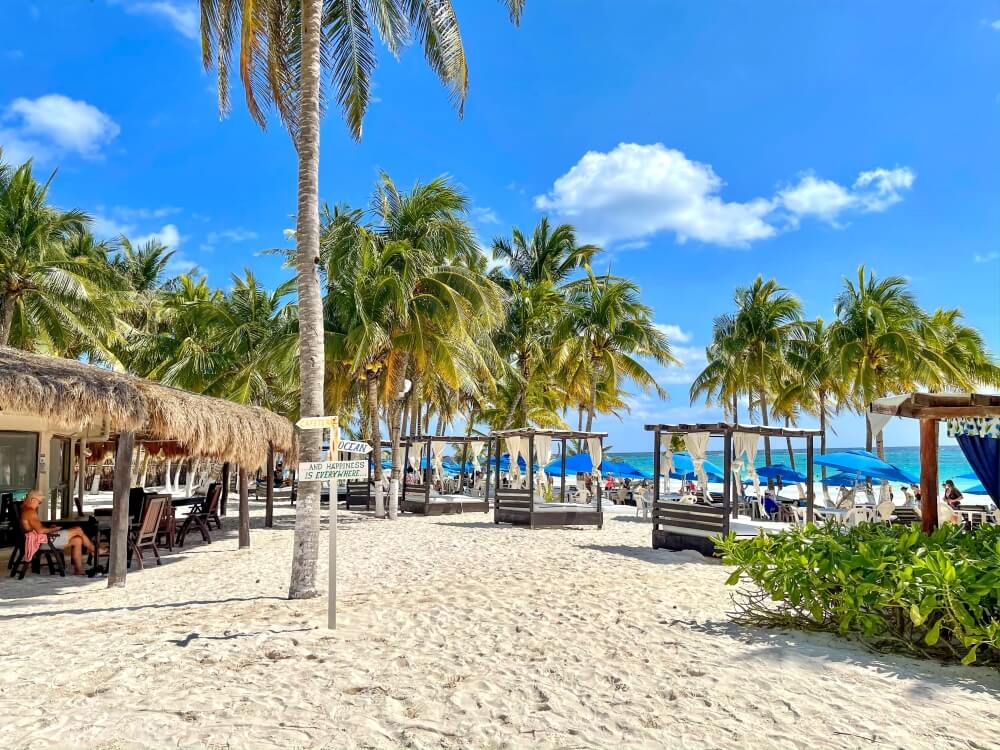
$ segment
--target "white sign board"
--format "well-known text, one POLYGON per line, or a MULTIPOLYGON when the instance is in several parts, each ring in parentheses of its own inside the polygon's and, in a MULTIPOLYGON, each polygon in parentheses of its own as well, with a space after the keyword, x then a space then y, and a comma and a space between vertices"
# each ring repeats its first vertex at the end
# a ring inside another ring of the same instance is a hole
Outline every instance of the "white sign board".
POLYGON ((337 427, 339 421, 337 416, 321 416, 319 417, 305 417, 300 419, 296 424, 300 429, 316 429, 327 428, 332 429, 337 427))
POLYGON ((299 481, 362 480, 368 478, 368 460, 353 460, 351 461, 332 461, 310 462, 301 464, 299 468, 299 481))
POLYGON ((341 440, 338 445, 338 451, 352 453, 357 453, 366 454, 370 453, 372 449, 370 444, 362 441, 357 441, 341 440))

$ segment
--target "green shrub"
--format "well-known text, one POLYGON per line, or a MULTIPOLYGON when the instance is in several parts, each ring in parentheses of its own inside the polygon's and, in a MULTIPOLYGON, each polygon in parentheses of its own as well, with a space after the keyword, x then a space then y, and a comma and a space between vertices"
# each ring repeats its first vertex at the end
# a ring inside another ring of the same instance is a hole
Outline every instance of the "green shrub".
POLYGON ((970 532, 948 524, 928 536, 915 527, 866 523, 849 529, 830 524, 791 529, 778 534, 738 540, 733 535, 717 541, 717 551, 725 564, 737 566, 727 584, 747 583, 734 596, 736 621, 748 624, 830 631, 859 639, 874 648, 962 662, 1000 665, 1000 526, 983 525, 970 532))

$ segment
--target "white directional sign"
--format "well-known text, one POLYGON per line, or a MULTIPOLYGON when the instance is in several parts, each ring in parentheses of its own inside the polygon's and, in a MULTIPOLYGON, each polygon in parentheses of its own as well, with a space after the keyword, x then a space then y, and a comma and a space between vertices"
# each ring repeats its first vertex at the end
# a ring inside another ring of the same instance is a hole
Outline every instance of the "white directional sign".
POLYGON ((315 429, 328 428, 332 429, 338 427, 338 416, 306 417, 300 419, 296 424, 300 429, 315 429))
POLYGON ((301 464, 299 478, 302 481, 361 480, 368 478, 368 460, 352 460, 350 461, 332 461, 310 462, 301 464))
POLYGON ((362 441, 355 441, 343 440, 338 443, 337 449, 341 452, 356 453, 369 454, 372 449, 370 444, 362 441))

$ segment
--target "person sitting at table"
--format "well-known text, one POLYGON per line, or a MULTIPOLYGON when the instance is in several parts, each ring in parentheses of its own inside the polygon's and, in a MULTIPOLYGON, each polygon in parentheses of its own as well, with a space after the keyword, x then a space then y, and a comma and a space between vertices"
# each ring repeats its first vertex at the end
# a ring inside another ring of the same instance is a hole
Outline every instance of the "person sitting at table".
POLYGON ((609 472, 606 478, 604 488, 605 491, 609 491, 613 489, 615 485, 615 482, 613 474, 609 472))
POLYGON ((963 496, 961 492, 956 488, 952 480, 946 480, 943 486, 944 490, 943 499, 953 508, 957 508, 961 503, 963 496))
POLYGON ((774 517, 779 511, 779 507, 777 502, 770 489, 766 489, 763 498, 764 513, 770 517, 774 517))
POLYGON ((70 554, 74 574, 80 576, 85 575, 82 560, 82 549, 86 548, 89 554, 94 554, 94 546, 81 527, 75 526, 63 528, 58 526, 46 526, 41 522, 37 511, 43 499, 41 491, 31 490, 23 502, 21 508, 20 522, 25 535, 25 560, 29 561, 34 557, 40 546, 47 541, 51 541, 52 546, 70 554))

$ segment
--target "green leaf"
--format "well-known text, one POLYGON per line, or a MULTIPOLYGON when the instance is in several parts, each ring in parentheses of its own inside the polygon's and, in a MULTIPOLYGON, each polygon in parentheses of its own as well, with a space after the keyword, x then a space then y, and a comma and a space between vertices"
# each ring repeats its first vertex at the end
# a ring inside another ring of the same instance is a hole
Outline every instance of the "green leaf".
POLYGON ((939 640, 941 627, 942 623, 942 619, 938 619, 926 634, 924 638, 925 643, 930 646, 936 645, 939 640))
POLYGON ((913 602, 910 607, 910 618, 914 625, 918 626, 922 625, 925 620, 924 616, 921 613, 917 603, 913 602))
POLYGON ((740 578, 741 571, 737 568, 727 579, 724 585, 734 585, 739 582, 740 578))
POLYGON ((961 660, 961 664, 966 665, 972 664, 976 660, 977 656, 977 646, 973 646, 966 654, 961 660))

